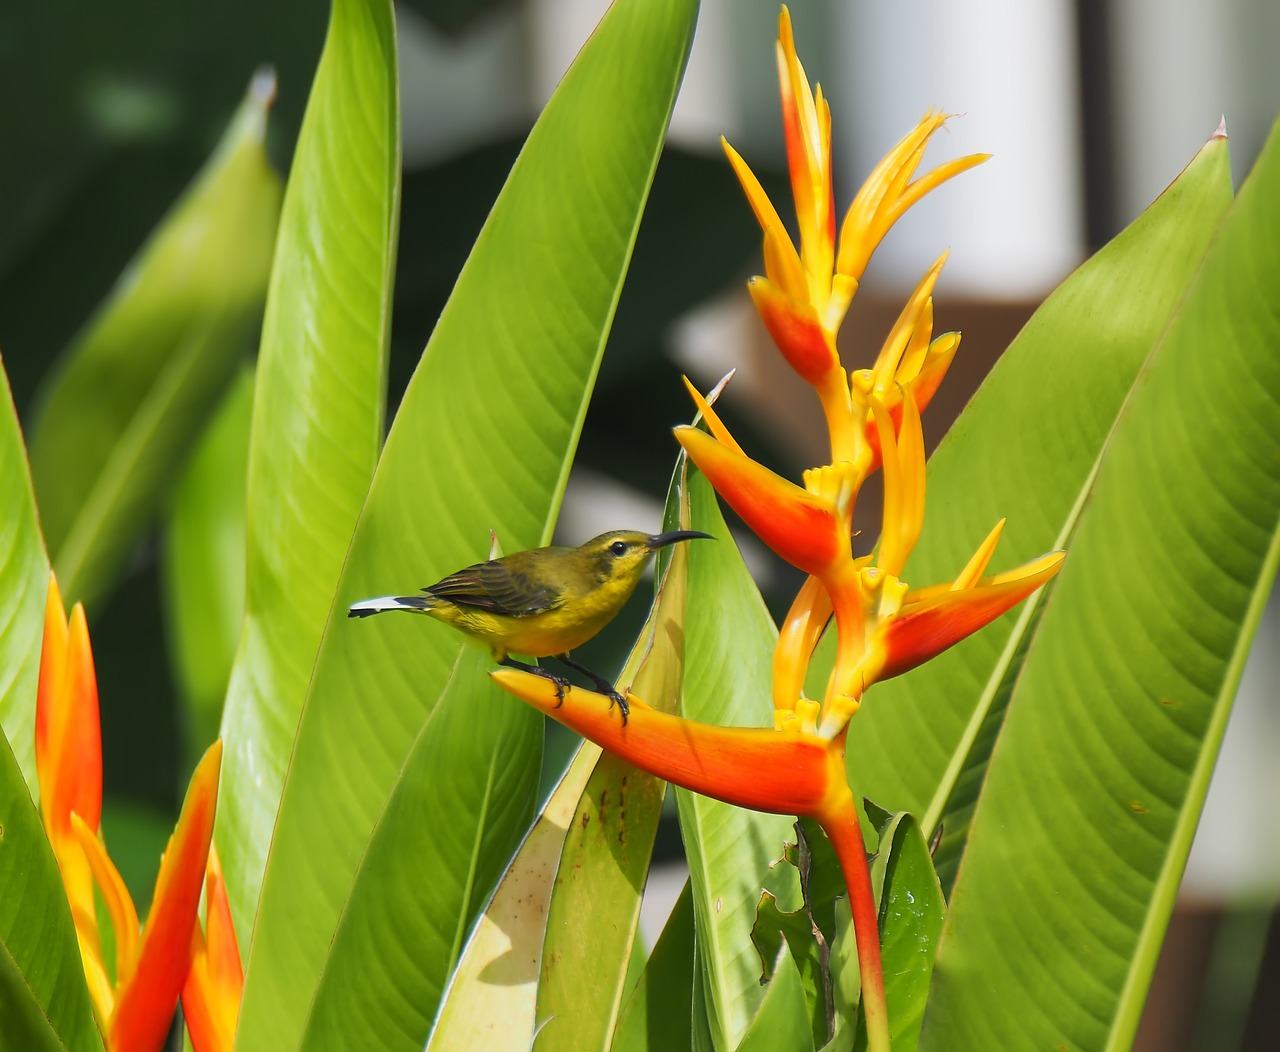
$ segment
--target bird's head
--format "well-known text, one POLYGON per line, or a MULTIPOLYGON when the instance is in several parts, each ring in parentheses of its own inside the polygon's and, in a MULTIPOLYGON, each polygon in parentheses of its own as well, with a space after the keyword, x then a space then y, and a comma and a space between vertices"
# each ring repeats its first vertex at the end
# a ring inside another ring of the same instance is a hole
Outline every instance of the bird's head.
POLYGON ((628 583, 633 586, 639 579, 649 559, 658 549, 677 542, 699 538, 711 538, 710 534, 689 530, 678 530, 651 535, 636 531, 611 531, 589 540, 577 549, 577 553, 594 574, 600 583, 628 583))

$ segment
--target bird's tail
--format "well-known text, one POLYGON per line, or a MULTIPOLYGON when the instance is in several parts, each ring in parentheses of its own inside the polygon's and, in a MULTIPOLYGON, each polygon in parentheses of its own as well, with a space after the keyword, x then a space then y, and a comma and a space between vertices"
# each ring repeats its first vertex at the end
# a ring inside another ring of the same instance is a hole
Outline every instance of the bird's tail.
POLYGON ((348 612, 348 617, 365 617, 381 612, 393 610, 406 610, 416 612, 423 612, 436 606, 437 602, 433 597, 426 595, 413 595, 409 596, 387 596, 368 599, 352 604, 348 612))

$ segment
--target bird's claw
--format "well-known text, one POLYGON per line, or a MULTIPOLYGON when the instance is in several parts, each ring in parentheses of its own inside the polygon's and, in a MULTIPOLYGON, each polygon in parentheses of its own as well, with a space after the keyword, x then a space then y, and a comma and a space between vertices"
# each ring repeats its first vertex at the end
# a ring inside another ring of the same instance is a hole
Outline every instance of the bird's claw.
POLYGON ((620 709, 622 718, 623 727, 627 724, 629 713, 629 705, 624 696, 616 690, 610 690, 607 695, 610 700, 610 710, 616 702, 620 709))
POLYGON ((566 696, 566 691, 571 688, 570 682, 566 678, 555 676, 548 676, 555 688, 557 699, 556 708, 562 707, 566 696))

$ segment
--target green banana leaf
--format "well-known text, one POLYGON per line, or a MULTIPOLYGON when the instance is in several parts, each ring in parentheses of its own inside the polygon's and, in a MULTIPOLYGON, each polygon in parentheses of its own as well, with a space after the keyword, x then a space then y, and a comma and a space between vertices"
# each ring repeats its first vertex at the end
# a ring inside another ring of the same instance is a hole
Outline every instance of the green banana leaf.
POLYGON ((299 1048, 343 1050, 366 1040, 379 1049, 421 1049, 467 935, 505 869, 514 846, 529 827, 541 763, 540 718, 533 710, 513 705, 508 695, 475 691, 493 665, 488 654, 470 646, 460 653, 452 674, 401 766, 349 889, 305 1021, 299 1048))
POLYGON ((810 1008, 806 1003, 801 973, 784 941, 773 968, 773 978, 765 990, 761 1004, 741 1042, 736 1045, 737 1052, 773 1052, 782 1048, 794 1052, 812 1052, 815 1046, 810 1029, 810 1008))
MULTIPOLYGON (((916 1048, 946 907, 928 846, 914 817, 899 812, 880 824, 879 846, 871 869, 879 900, 879 926, 891 1042, 898 1052, 912 1052, 916 1048)), ((863 1050, 868 1046, 860 1012, 855 1050, 863 1050)))
MULTIPOLYGON (((634 947, 642 899, 667 784, 606 752, 599 760, 582 796, 561 853, 555 887, 548 910, 537 1004, 539 1024, 532 1047, 540 1052, 608 1047, 626 997, 631 961, 641 953, 634 947)), ((651 615, 617 683, 660 710, 673 712, 679 703, 683 664, 683 628, 687 582, 687 545, 678 545, 667 560, 651 615)))
POLYGON ((1173 320, 1156 346, 1110 435, 1060 579, 1028 652, 988 771, 940 946, 921 1048, 1036 1047, 1128 1048, 1132 1041, 1249 645, 1280 561, 1280 323, 1272 296, 1280 237, 1280 124, 1217 232, 1173 320))
POLYGON ((535 1028, 541 950, 546 932, 546 916, 566 835, 577 812, 579 801, 603 751, 592 743, 584 743, 549 797, 461 951, 425 1047, 433 1052, 466 1052, 487 1042, 496 1047, 528 1047, 535 1028))
POLYGON ((690 1013, 686 1006, 695 981, 694 963, 694 923, 691 887, 687 881, 643 969, 621 1012, 610 1045, 611 1052, 645 1052, 650 1049, 684 1049, 693 1047, 690 1013))
POLYGON ((509 551, 547 540, 691 38, 696 6, 686 0, 616 3, 584 48, 541 117, 479 238, 400 406, 360 518, 316 664, 282 798, 255 927, 238 1034, 241 1049, 293 1047, 304 1041, 358 1044, 368 1036, 361 1023, 386 1017, 379 1035, 420 1049, 448 970, 480 905, 528 824, 541 742, 541 719, 487 682, 488 661, 461 654, 456 634, 430 620, 394 615, 354 623, 343 616, 345 605, 373 594, 412 590, 485 555, 491 528, 509 551), (415 805, 432 793, 450 793, 446 811, 426 816, 415 805), (379 934, 372 942, 346 923, 357 914, 379 934), (501 786, 506 771, 528 785, 501 786), (445 931, 433 926, 437 915, 451 918, 445 931), (371 956, 335 953, 366 948, 371 956))
POLYGON ((37 522, 26 456, 6 376, 0 372, 0 507, 5 508, 5 528, 0 535, 0 579, 10 612, 0 627, 0 666, 6 670, 0 696, 0 720, 5 734, 0 742, 0 1010, 4 1043, 12 1048, 89 1050, 103 1047, 93 1017, 69 907, 56 864, 33 800, 39 798, 34 759, 35 703, 49 570, 37 522))
POLYGON ((0 532, 0 587, 7 598, 9 613, 0 627, 0 668, 6 670, 0 684, 0 724, 32 799, 39 800, 35 766, 35 705, 46 597, 49 583, 49 566, 39 527, 25 449, 8 382, 0 361, 0 497, 0 508, 4 508, 4 530, 0 532))
POLYGON ((274 94, 274 78, 261 74, 201 174, 126 271, 115 290, 66 353, 60 369, 44 391, 31 433, 31 466, 45 536, 67 603, 84 600, 89 607, 109 590, 123 562, 243 359, 248 337, 262 307, 280 203, 281 182, 268 163, 264 148, 268 107, 274 94))
POLYGON ((221 724, 225 745, 220 802, 215 833, 241 946, 247 948, 279 799, 310 676, 355 523, 369 487, 383 437, 386 361, 399 199, 400 159, 396 40, 391 4, 385 0, 337 0, 312 88, 288 183, 268 298, 254 392, 246 503, 246 606, 221 724))
POLYGON ((245 487, 254 372, 246 367, 233 383, 175 483, 164 527, 161 565, 170 652, 185 706, 184 734, 190 766, 194 765, 217 734, 244 613, 245 571, 245 487))
MULTIPOLYGON (((1069 543, 1108 438, 1150 354, 1177 309, 1230 200, 1230 178, 1224 141, 1211 140, 1170 188, 1134 224, 1083 265, 1054 292, 1016 338, 929 461, 924 531, 904 574, 913 587, 953 579, 986 534, 1002 517, 1008 520, 992 569, 998 571, 1069 543)), ((859 792, 889 809, 915 813, 927 838, 941 822, 945 831, 937 862, 944 889, 952 883, 986 762, 1047 588, 989 627, 903 677, 874 686, 849 731, 850 779, 859 792)))
MULTIPOLYGON (((772 863, 781 856, 783 844, 792 834, 792 817, 755 813, 677 788, 675 795, 689 864, 694 905, 699 986, 712 1044, 717 1049, 735 1047, 743 1038, 766 993, 760 984, 760 962, 750 938, 758 900, 772 863)), ((720 725, 771 726, 773 709, 770 687, 776 629, 721 515, 716 496, 704 477, 689 465, 688 484, 692 528, 712 534, 718 540, 690 545, 689 600, 685 626, 687 655, 683 691, 682 716, 720 725)))

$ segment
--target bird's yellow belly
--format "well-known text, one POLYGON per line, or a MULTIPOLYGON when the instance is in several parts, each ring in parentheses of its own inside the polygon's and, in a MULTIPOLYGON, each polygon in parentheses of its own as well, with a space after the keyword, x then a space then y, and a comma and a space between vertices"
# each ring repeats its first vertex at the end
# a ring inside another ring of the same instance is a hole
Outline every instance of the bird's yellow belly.
POLYGON ((594 636, 599 629, 594 626, 545 624, 540 622, 547 615, 539 615, 535 618, 521 619, 540 623, 520 624, 503 640, 506 647, 511 652, 538 657, 560 654, 573 650, 594 636))
POLYGON ((537 657, 556 655, 571 651, 594 636, 608 618, 593 618, 583 621, 580 616, 570 616, 559 610, 519 617, 450 607, 447 616, 440 617, 474 638, 488 644, 499 658, 511 653, 537 657))

